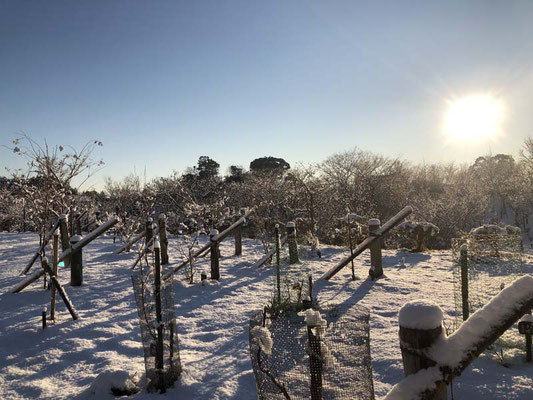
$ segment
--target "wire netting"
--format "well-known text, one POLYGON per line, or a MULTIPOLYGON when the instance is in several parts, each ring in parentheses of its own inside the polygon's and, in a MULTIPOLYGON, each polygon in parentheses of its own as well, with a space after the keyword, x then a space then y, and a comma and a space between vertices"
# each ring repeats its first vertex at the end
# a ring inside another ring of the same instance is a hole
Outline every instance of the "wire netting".
POLYGON ((144 353, 147 383, 148 389, 157 389, 161 375, 166 388, 171 386, 178 378, 182 370, 179 353, 179 347, 174 307, 173 278, 161 281, 161 318, 163 337, 163 368, 161 372, 156 366, 156 359, 157 327, 154 278, 151 268, 147 274, 139 273, 132 275, 132 279, 139 320, 144 353))
MULTIPOLYGON (((462 322, 463 309, 462 304, 462 289, 460 253, 462 245, 466 243, 468 268, 468 302, 470 315, 484 306, 496 295, 522 275, 522 257, 523 249, 520 235, 505 235, 485 234, 483 235, 468 235, 452 240, 452 250, 454 285, 455 314, 454 329, 458 329, 462 322)), ((523 340, 518 333, 517 329, 514 327, 505 332, 490 350, 503 359, 503 350, 518 349, 523 347, 523 340)))
POLYGON ((343 304, 316 309, 327 324, 319 334, 308 328, 303 315, 294 311, 270 314, 259 311, 250 319, 250 351, 259 400, 284 399, 352 399, 373 400, 374 396, 369 337, 369 312, 365 307, 343 304), (265 348, 253 331, 256 327, 262 327, 265 315, 265 327, 268 331, 271 339, 271 349, 265 348))

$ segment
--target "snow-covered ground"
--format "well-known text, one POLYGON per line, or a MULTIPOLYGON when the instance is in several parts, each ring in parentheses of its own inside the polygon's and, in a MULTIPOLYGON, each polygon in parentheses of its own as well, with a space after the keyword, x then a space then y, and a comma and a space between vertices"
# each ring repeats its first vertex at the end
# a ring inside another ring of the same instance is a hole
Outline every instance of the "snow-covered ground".
MULTIPOLYGON (((0 233, 0 399, 102 399, 102 394, 93 395, 89 388, 99 373, 107 369, 120 369, 143 375, 144 365, 138 320, 130 276, 135 253, 115 255, 113 251, 120 247, 109 236, 101 238, 88 245, 84 252, 84 286, 70 288, 68 270, 61 273, 60 278, 81 317, 78 321, 73 322, 62 302, 58 297, 57 322, 41 330, 41 306, 49 306, 49 292, 42 289, 41 279, 19 294, 11 294, 9 289, 21 279, 18 275, 37 248, 38 238, 35 234, 0 233)), ((181 356, 184 371, 177 385, 164 395, 141 392, 132 397, 136 399, 154 399, 163 397, 179 399, 257 399, 254 377, 248 351, 248 323, 250 315, 269 301, 274 286, 271 267, 254 268, 253 264, 263 255, 260 242, 244 239, 242 257, 233 257, 233 241, 227 240, 221 246, 221 281, 209 285, 187 284, 179 272, 175 279, 175 300, 181 356)), ((305 261, 312 271, 319 302, 326 303, 358 302, 371 310, 371 348, 376 396, 381 397, 404 377, 398 338, 398 312, 405 302, 417 299, 430 299, 442 307, 446 324, 452 325, 454 308, 451 252, 439 251, 423 254, 384 251, 384 277, 374 282, 366 278, 369 265, 369 255, 365 253, 356 260, 356 273, 364 279, 351 281, 349 266, 328 282, 317 279, 348 253, 344 249, 326 246, 322 250, 323 258, 305 261)), ((519 357, 507 360, 511 366, 505 367, 489 356, 483 355, 452 385, 457 399, 533 399, 533 364, 527 364, 519 357)), ((179 262, 175 239, 170 238, 171 262, 179 262)), ((524 267, 525 273, 533 273, 533 257, 527 256, 524 267)), ((209 259, 204 259, 198 265, 198 269, 209 270, 209 259)))

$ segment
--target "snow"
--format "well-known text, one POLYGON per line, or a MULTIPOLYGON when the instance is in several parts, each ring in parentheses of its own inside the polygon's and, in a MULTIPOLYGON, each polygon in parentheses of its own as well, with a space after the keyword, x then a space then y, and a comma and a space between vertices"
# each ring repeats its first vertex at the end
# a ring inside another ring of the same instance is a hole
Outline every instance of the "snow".
POLYGON ((529 300, 533 293, 533 276, 527 275, 518 279, 510 286, 503 290, 496 296, 484 307, 473 314, 462 324, 460 329, 453 334, 446 338, 442 338, 428 350, 428 355, 440 365, 449 367, 453 369, 457 367, 467 354, 474 350, 476 344, 485 337, 497 327, 499 323, 507 317, 515 310, 519 308, 529 300))
MULTIPOLYGON (((50 303, 50 293, 42 288, 42 278, 18 294, 11 294, 10 289, 22 279, 19 274, 38 247, 38 235, 30 233, 0 233, 0 400, 40 399, 97 399, 89 390, 98 375, 107 370, 120 370, 138 376, 143 387, 144 361, 138 319, 131 281, 131 267, 136 259, 135 244, 129 253, 113 254, 122 244, 113 244, 112 235, 99 237, 84 247, 84 285, 71 288, 69 272, 61 269, 59 278, 80 316, 79 321, 72 320, 61 299, 57 298, 56 323, 49 322, 45 331, 41 327, 41 308, 50 303)), ((179 400, 224 399, 246 400, 257 398, 249 351, 249 318, 271 300, 274 288, 273 266, 253 267, 264 254, 261 242, 243 238, 243 256, 233 257, 233 238, 221 242, 220 282, 209 280, 204 287, 200 282, 200 271, 209 269, 209 259, 198 259, 195 284, 189 285, 178 272, 174 281, 175 302, 181 359, 184 370, 175 388, 168 389, 166 397, 179 400)), ((419 299, 430 299, 442 308, 445 324, 450 326, 454 318, 453 275, 450 252, 412 253, 393 250, 383 250, 384 276, 378 280, 365 279, 352 281, 350 268, 345 268, 329 281, 317 279, 349 254, 348 249, 323 245, 321 259, 302 260, 313 274, 315 292, 321 305, 354 302, 370 309, 370 341, 376 398, 385 396, 404 377, 398 335, 398 312, 405 303, 419 299), (398 267, 403 257, 405 266, 398 267)), ((533 366, 523 363, 523 355, 508 360, 510 368, 504 367, 488 355, 480 356, 454 383, 455 398, 474 400, 531 400, 533 380, 533 366)), ((180 262, 176 238, 169 234, 169 269, 180 262)), ((355 267, 364 277, 370 266, 370 254, 366 252, 355 259, 355 267)), ((136 400, 160 399, 161 395, 147 392, 142 387, 140 392, 130 397, 136 400)), ((523 267, 526 273, 533 274, 533 257, 527 257, 523 267)), ((200 246, 210 239, 202 237, 200 246)))
POLYGON ((379 219, 371 219, 368 221, 368 225, 371 226, 379 226, 381 224, 379 219))
POLYGON ((521 319, 520 322, 533 322, 533 315, 529 314, 525 314, 521 319))
POLYGON ((422 391, 434 389, 436 386, 435 382, 442 379, 442 374, 437 366, 426 369, 422 369, 415 374, 409 376, 396 386, 385 396, 383 400, 415 400, 422 391))
POLYGON ((270 332, 266 327, 257 326, 251 329, 251 336, 257 343, 262 351, 267 354, 270 355, 272 351, 272 346, 273 344, 270 332))
POLYGON ((499 225, 486 224, 472 229, 469 234, 476 235, 487 235, 491 234, 500 235, 520 235, 522 230, 518 227, 503 224, 499 225))
POLYGON ((289 221, 288 223, 287 221, 286 228, 295 228, 295 223, 291 221, 289 221))
POLYGON ((116 398, 113 394, 112 390, 117 390, 121 392, 125 392, 134 393, 138 391, 137 385, 134 381, 135 377, 130 375, 128 371, 117 369, 110 369, 102 371, 95 379, 89 389, 89 393, 93 395, 96 399, 111 398, 116 398))
POLYGON ((399 316, 399 325, 405 328, 427 330, 433 329, 441 326, 444 317, 441 309, 435 302, 428 300, 417 300, 406 304, 400 309, 399 316))

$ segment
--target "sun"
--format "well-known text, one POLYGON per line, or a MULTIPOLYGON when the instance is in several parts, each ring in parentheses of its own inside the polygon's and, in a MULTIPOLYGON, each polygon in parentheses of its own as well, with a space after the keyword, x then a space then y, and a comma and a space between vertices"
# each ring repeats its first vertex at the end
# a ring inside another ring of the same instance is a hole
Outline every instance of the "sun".
POLYGON ((444 128, 446 136, 453 141, 481 141, 496 138, 502 134, 502 126, 504 114, 504 106, 503 101, 491 95, 473 95, 466 97, 448 101, 448 107, 445 119, 444 128))

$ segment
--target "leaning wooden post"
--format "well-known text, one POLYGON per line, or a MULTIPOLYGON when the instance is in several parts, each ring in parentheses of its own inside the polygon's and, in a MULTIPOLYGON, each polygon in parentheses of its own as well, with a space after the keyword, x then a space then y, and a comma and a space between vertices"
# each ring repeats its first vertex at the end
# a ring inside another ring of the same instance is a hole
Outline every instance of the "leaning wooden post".
MULTIPOLYGON (((399 329, 400 344, 405 377, 414 374, 420 370, 434 367, 437 363, 425 355, 424 351, 429 348, 443 336, 443 326, 442 328, 443 314, 439 306, 430 301, 414 301, 404 305, 399 312, 399 329)), ((447 400, 447 387, 445 383, 441 381, 436 383, 436 388, 426 392, 419 398, 422 400, 447 400)))
POLYGON ((152 251, 150 242, 152 241, 153 235, 153 220, 150 216, 146 222, 146 226, 145 228, 146 232, 145 239, 146 253, 151 253, 152 251))
POLYGON ((463 321, 466 321, 469 317, 469 292, 468 261, 468 249, 466 243, 461 246, 460 251, 461 282, 462 304, 462 313, 463 321))
POLYGON ((168 242, 166 226, 166 218, 165 214, 159 214, 158 221, 159 231, 159 235, 161 251, 161 264, 166 266, 169 262, 168 251, 168 242))
POLYGON ((156 312, 157 330, 156 357, 156 367, 159 377, 159 388, 161 393, 165 393, 166 391, 164 380, 164 360, 163 325, 162 316, 161 293, 161 274, 160 251, 160 244, 157 239, 154 244, 154 277, 155 299, 156 312))
POLYGON ((296 228, 294 222, 291 221, 286 223, 287 235, 287 241, 289 249, 289 264, 294 264, 299 262, 298 251, 296 236, 296 228))
MULTIPOLYGON (((66 214, 62 214, 59 218, 59 222, 61 241, 62 251, 64 252, 69 249, 70 245, 70 238, 68 224, 69 226, 68 219, 68 215, 66 214)), ((64 260, 64 265, 67 269, 70 265, 70 258, 68 258, 64 260)))
MULTIPOLYGON (((57 278, 59 259, 59 232, 56 228, 53 235, 53 252, 52 267, 53 275, 57 278)), ((55 315, 56 293, 56 289, 55 285, 51 285, 51 298, 50 319, 55 321, 55 315)))
POLYGON ((235 256, 238 256, 242 254, 242 225, 238 225, 234 230, 235 251, 235 256))
POLYGON ((218 242, 212 239, 219 233, 217 229, 212 229, 210 232, 210 238, 211 244, 210 248, 211 270, 211 279, 220 279, 219 264, 219 259, 218 242))
MULTIPOLYGON (((381 250, 382 246, 382 242, 381 238, 380 238, 370 245, 371 261, 370 260, 371 266, 369 272, 369 274, 373 280, 383 275, 382 260, 382 254, 381 250)), ((369 236, 375 236, 376 231, 380 229, 380 219, 370 219, 368 223, 369 236)))
MULTIPOLYGON (((83 281, 83 267, 82 262, 83 264, 82 258, 83 260, 82 254, 83 250, 81 248, 75 252, 73 252, 70 258, 71 266, 70 264, 71 276, 71 286, 81 286, 83 281)), ((70 240, 71 247, 73 247, 83 239, 80 235, 74 235, 70 240)))

